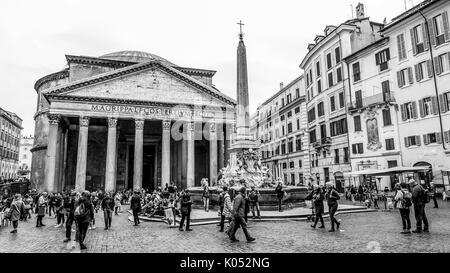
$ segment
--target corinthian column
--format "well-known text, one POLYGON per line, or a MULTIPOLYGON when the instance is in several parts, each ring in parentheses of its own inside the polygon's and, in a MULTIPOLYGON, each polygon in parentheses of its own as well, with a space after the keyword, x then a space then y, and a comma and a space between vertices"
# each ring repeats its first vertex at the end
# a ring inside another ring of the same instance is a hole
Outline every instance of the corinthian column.
POLYGON ((215 185, 217 176, 217 139, 216 124, 211 122, 209 130, 209 135, 210 141, 209 139, 210 157, 210 185, 215 185))
POLYGON ((187 125, 188 128, 187 133, 187 139, 188 137, 187 144, 187 152, 188 156, 187 161, 187 188, 194 187, 195 185, 195 146, 194 127, 194 123, 190 121, 187 125))
POLYGON ((117 136, 116 138, 117 132, 117 118, 108 118, 108 127, 107 150, 106 161, 105 184, 105 192, 110 192, 115 191, 116 177, 116 154, 117 136))
POLYGON ((76 180, 75 187, 77 191, 81 191, 85 190, 86 178, 86 169, 88 137, 89 121, 89 117, 80 117, 79 122, 79 131, 78 144, 77 159, 76 176, 76 180))
POLYGON ((143 157, 143 142, 144 124, 144 120, 135 120, 135 135, 134 158, 134 165, 133 182, 133 186, 134 190, 138 190, 142 188, 142 179, 143 157))
POLYGON ((45 168, 45 185, 44 189, 49 192, 54 192, 56 187, 55 179, 56 171, 56 157, 57 151, 58 131, 60 119, 60 116, 56 115, 48 115, 49 123, 49 129, 48 142, 46 159, 45 168))
POLYGON ((170 137, 170 133, 171 121, 169 120, 163 120, 162 123, 163 130, 162 131, 162 161, 161 186, 164 187, 164 185, 169 183, 170 181, 170 141, 171 141, 170 137))

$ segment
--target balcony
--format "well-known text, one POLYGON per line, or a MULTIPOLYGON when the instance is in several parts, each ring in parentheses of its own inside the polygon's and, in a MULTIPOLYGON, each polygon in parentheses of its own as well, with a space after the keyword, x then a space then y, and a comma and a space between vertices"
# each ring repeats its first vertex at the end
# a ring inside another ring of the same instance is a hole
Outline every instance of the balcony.
POLYGON ((313 148, 319 153, 323 150, 327 150, 328 152, 330 145, 331 147, 332 141, 330 137, 325 137, 313 143, 312 144, 313 148))
POLYGON ((380 93, 375 95, 362 98, 363 99, 356 100, 349 102, 349 111, 353 111, 360 110, 370 107, 387 103, 395 103, 395 99, 394 94, 393 92, 383 92, 385 93, 380 93))

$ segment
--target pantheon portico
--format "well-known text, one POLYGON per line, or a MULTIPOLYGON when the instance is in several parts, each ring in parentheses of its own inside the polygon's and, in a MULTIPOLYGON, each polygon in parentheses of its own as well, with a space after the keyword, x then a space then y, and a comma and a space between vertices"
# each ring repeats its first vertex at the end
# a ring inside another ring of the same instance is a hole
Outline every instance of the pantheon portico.
POLYGON ((96 57, 66 55, 68 66, 63 70, 44 77, 37 81, 35 87, 38 94, 31 180, 38 189, 53 192, 71 189, 84 190, 102 189, 109 191, 144 188, 151 190, 172 182, 180 188, 199 186, 201 178, 207 177, 214 185, 219 170, 225 165, 229 157, 228 151, 235 121, 235 101, 215 88, 211 81, 215 71, 178 66, 158 56, 149 53, 134 51, 123 51, 96 57))

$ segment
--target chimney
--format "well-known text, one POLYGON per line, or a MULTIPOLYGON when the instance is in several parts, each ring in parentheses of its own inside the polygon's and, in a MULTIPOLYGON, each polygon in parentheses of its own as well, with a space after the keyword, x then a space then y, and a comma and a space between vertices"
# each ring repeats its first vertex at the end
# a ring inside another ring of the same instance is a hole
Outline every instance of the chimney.
POLYGON ((358 3, 358 5, 356 7, 356 15, 358 19, 364 18, 365 17, 364 4, 360 3, 358 3))
POLYGON ((283 89, 284 85, 284 83, 282 81, 280 84, 280 90, 283 89))

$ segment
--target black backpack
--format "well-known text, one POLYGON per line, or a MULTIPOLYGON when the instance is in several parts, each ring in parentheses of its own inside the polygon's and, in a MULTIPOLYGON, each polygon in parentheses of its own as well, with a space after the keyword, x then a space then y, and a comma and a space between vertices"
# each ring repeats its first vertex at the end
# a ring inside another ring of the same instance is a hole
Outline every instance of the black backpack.
POLYGON ((425 204, 430 202, 430 195, 428 189, 424 189, 422 186, 422 200, 424 204, 425 202, 425 204))

